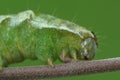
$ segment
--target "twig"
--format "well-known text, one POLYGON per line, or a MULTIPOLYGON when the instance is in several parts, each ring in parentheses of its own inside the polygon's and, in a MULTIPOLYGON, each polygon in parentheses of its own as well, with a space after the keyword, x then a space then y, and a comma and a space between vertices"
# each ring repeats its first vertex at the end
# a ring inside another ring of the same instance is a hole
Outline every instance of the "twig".
POLYGON ((55 65, 54 67, 48 66, 39 66, 27 67, 11 68, 4 68, 2 72, 0 72, 0 80, 24 80, 22 79, 28 80, 26 79, 30 80, 40 78, 40 79, 44 78, 48 78, 63 77, 77 75, 89 74, 102 72, 113 71, 120 70, 120 57, 116 58, 104 59, 100 60, 86 61, 73 62, 65 64, 55 65))

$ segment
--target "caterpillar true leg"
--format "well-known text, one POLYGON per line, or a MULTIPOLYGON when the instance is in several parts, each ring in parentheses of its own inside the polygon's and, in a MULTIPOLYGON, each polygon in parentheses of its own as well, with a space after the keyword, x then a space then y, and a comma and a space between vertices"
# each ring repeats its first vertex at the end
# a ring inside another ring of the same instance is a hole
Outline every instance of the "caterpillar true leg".
POLYGON ((70 54, 73 60, 77 61, 78 60, 77 57, 77 51, 75 49, 71 48, 70 50, 70 54))
POLYGON ((53 67, 54 66, 53 63, 56 59, 55 58, 54 53, 55 53, 53 49, 54 48, 49 48, 47 45, 46 47, 42 49, 43 46, 40 47, 40 46, 35 49, 37 49, 36 52, 36 56, 38 60, 39 58, 40 62, 44 63, 42 64, 47 64, 53 67))
POLYGON ((72 59, 68 56, 70 55, 66 55, 68 54, 68 49, 63 49, 61 54, 59 56, 60 60, 65 63, 72 61, 70 60, 72 59))
POLYGON ((53 66, 54 66, 52 61, 49 57, 47 60, 48 65, 53 66))

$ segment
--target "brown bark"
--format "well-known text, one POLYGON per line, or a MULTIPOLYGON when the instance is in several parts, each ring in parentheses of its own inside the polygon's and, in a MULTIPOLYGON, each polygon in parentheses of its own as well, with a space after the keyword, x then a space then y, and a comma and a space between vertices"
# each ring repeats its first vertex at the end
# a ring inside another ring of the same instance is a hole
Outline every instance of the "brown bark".
POLYGON ((81 61, 77 62, 79 61, 63 64, 53 66, 55 67, 47 66, 38 66, 26 67, 22 67, 16 68, 18 67, 10 68, 4 68, 2 72, 0 72, 0 80, 28 80, 26 79, 31 80, 39 78, 39 79, 46 78, 64 77, 68 76, 81 75, 86 74, 90 74, 104 72, 113 71, 120 70, 120 57, 116 58, 104 59, 100 60, 86 61, 81 61))

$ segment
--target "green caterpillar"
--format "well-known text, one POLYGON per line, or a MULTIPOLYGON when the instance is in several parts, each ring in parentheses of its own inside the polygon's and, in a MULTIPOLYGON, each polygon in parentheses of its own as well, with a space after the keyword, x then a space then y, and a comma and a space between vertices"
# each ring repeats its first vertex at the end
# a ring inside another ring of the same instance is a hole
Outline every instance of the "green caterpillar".
POLYGON ((57 59, 61 60, 63 62, 68 62, 72 60, 90 60, 95 56, 97 45, 97 39, 93 32, 90 31, 73 23, 66 20, 59 19, 49 15, 39 14, 36 15, 33 11, 29 10, 26 11, 22 12, 21 12, 16 15, 1 15, 0 18, 0 70, 2 70, 2 68, 7 66, 9 64, 23 61, 24 60, 29 58, 30 59, 38 59, 45 64, 53 65, 52 63, 57 59))

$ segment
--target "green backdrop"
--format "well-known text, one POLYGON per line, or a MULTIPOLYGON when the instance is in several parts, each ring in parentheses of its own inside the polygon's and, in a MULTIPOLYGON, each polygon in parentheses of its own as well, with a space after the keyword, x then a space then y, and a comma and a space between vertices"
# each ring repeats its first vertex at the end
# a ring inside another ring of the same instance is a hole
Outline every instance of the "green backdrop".
MULTIPOLYGON (((99 42, 99 46, 95 59, 109 58, 114 57, 119 57, 120 55, 119 46, 120 48, 120 38, 119 34, 120 28, 120 0, 0 0, 0 14, 11 14, 16 13, 29 9, 33 10, 37 12, 41 12, 46 14, 50 14, 57 17, 75 22, 75 23, 85 27, 95 32, 98 38, 99 42)), ((116 72, 111 72, 87 75, 78 76, 66 77, 67 78, 51 79, 52 80, 92 80, 116 80, 120 79, 120 71, 116 72)), ((39 64, 39 61, 31 62, 33 61, 27 60, 22 63, 14 64, 9 66, 24 66, 33 64, 34 65, 39 64)))

